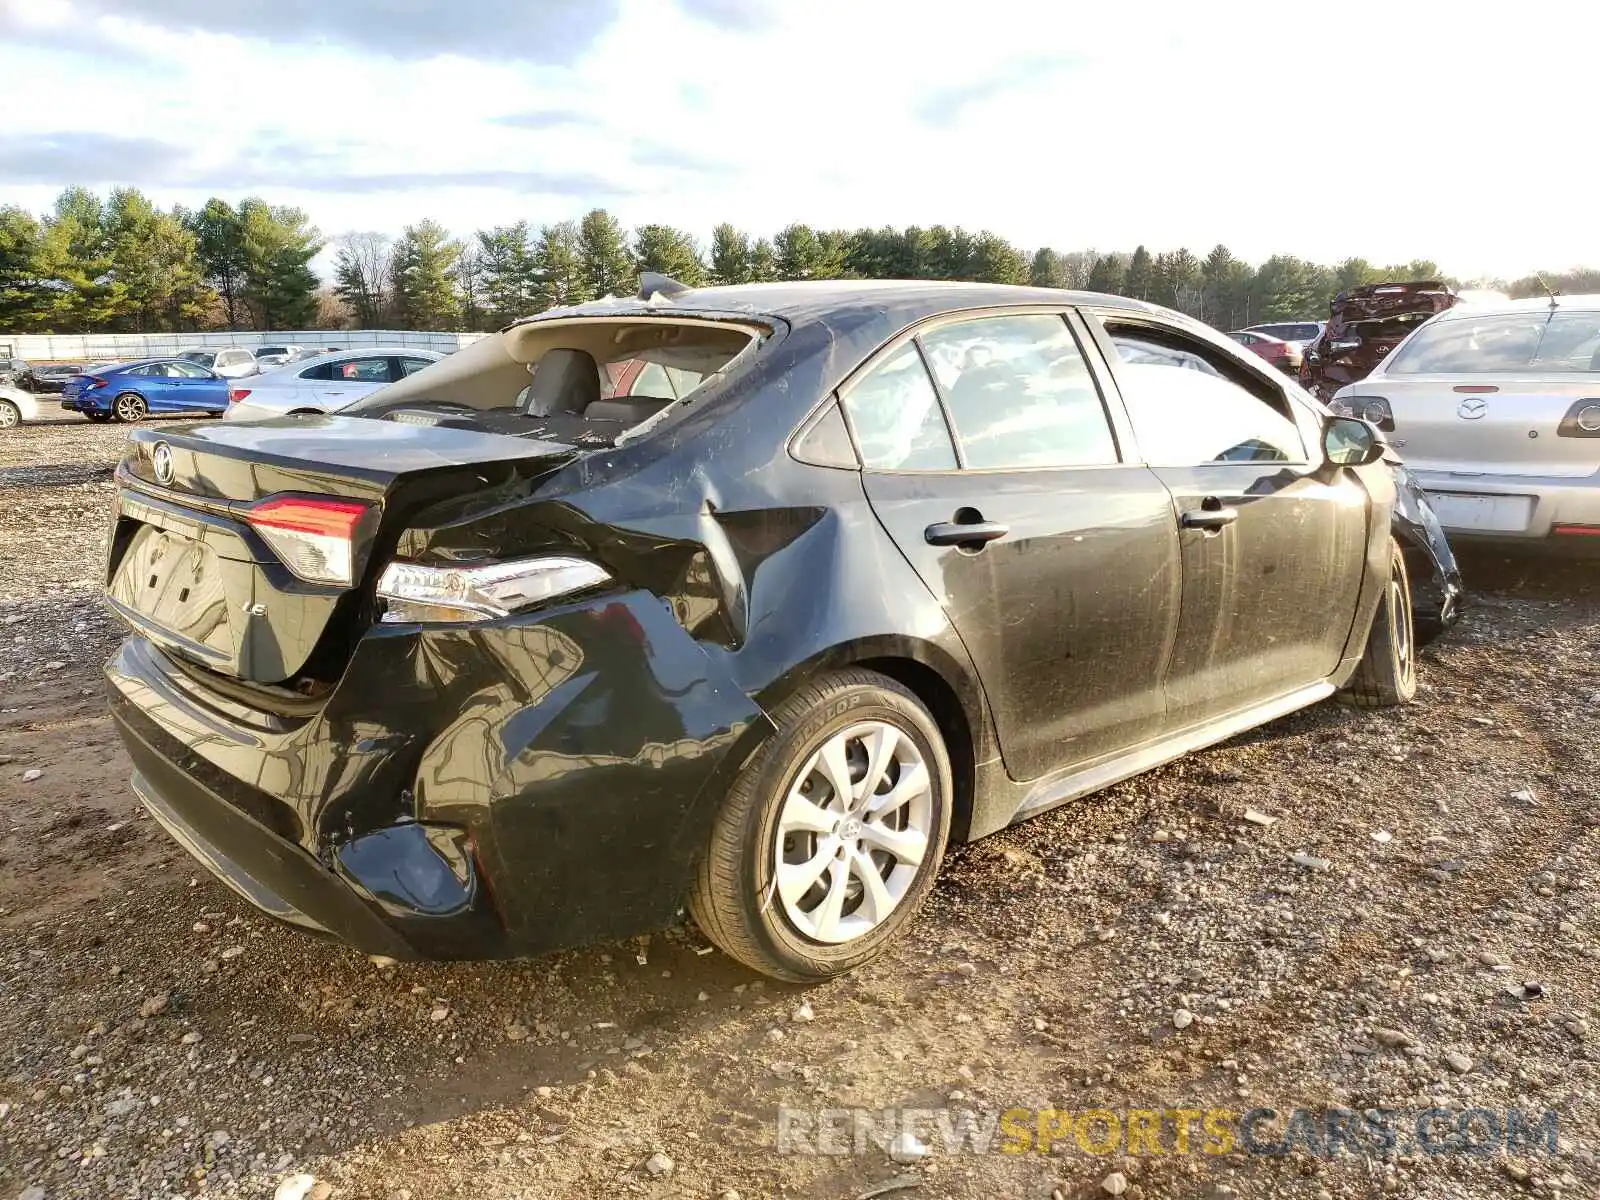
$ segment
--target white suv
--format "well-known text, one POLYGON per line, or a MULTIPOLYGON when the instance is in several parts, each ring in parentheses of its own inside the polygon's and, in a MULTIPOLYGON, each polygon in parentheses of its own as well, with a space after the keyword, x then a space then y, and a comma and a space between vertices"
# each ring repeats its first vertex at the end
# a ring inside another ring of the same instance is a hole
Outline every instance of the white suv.
POLYGON ((227 378, 237 378, 255 374, 258 370, 257 360, 253 352, 247 349, 234 347, 215 351, 209 350, 191 350, 183 353, 178 357, 206 368, 217 374, 227 378))

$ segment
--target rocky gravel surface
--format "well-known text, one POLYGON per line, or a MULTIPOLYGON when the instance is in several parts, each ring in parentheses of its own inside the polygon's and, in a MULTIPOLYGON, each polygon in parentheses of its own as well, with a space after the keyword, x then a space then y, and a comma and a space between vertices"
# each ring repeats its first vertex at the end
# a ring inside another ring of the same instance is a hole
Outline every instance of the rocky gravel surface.
POLYGON ((1600 1195, 1600 973, 1600 568, 1545 559, 1468 558, 1476 605, 1463 625, 1425 653, 1419 702, 1377 715, 1328 703, 955 852, 913 937, 848 979, 807 991, 763 982, 709 948, 693 928, 514 965, 389 966, 269 923, 195 866, 137 807, 100 697, 98 668, 118 637, 94 598, 119 430, 65 422, 11 431, 0 452, 0 1197, 412 1197, 1145 1197, 1576 1197, 1600 1195), (1081 1123, 1041 1154, 1033 1114, 1025 1153, 950 1153, 935 1119, 890 1139, 872 1116, 890 1108, 931 1110, 956 1129, 1008 1109, 1197 1110, 1191 1153, 1177 1153, 1170 1123, 1159 1153, 1104 1152, 1081 1123), (1432 1153, 1403 1136, 1392 1151, 1329 1149, 1288 1119, 1294 1110, 1447 1110, 1432 1153), (1557 1143, 1471 1153, 1451 1131, 1460 1111, 1555 1113, 1557 1143), (860 1108, 831 1148, 862 1152, 778 1154, 778 1109, 860 1108), (1258 1153, 1203 1148, 1199 1112, 1276 1109, 1258 1128, 1258 1153))

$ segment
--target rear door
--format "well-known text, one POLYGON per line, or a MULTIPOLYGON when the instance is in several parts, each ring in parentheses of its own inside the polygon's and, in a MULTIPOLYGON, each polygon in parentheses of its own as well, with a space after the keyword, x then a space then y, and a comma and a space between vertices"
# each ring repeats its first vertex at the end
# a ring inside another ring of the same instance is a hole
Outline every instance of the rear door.
POLYGON ((169 364, 155 363, 134 368, 124 373, 136 381, 135 385, 138 392, 143 395, 150 410, 154 412, 165 412, 182 411, 182 402, 177 392, 175 372, 169 371, 169 364))
POLYGON ((388 355, 368 355, 324 365, 311 389, 319 399, 336 408, 352 402, 401 377, 403 372, 397 371, 395 362, 388 355))
POLYGON ((1183 577, 1181 618, 1166 680, 1168 719, 1174 728, 1205 722, 1323 680, 1337 668, 1350 632, 1365 568, 1369 496, 1352 471, 1327 471, 1309 409, 1296 409, 1282 384, 1251 362, 1155 318, 1133 318, 1108 310, 1098 314, 1097 330, 1138 441, 1138 453, 1170 491, 1180 531, 1183 577))
POLYGON ((976 665, 995 720, 1004 761, 1012 778, 1030 780, 1141 743, 1163 727, 1161 681, 1177 624, 1179 600, 1178 539, 1170 497, 1150 470, 1121 460, 1116 426, 1092 377, 1072 322, 1060 311, 969 315, 929 325, 887 347, 840 391, 864 467, 864 487, 881 524, 943 607, 976 665))

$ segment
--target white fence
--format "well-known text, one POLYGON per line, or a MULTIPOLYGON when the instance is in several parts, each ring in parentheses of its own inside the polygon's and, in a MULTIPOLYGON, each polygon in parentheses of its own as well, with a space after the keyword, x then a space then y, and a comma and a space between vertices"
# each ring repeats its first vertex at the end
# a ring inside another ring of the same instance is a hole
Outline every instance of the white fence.
POLYGON ((303 331, 219 331, 199 333, 16 335, 0 332, 0 358, 13 357, 33 362, 124 361, 138 358, 171 356, 191 349, 285 345, 355 349, 372 346, 402 346, 450 353, 486 335, 479 333, 373 330, 323 330, 303 331))

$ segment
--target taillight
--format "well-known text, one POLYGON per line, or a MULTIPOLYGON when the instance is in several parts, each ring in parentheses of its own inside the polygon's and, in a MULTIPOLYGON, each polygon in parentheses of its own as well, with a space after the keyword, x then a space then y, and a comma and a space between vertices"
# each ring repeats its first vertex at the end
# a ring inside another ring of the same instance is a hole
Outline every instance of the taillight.
POLYGON ((1335 398, 1329 405, 1330 409, 1338 415, 1354 417, 1367 421, 1385 432, 1392 432, 1396 429, 1393 414, 1388 401, 1383 397, 1350 396, 1335 398))
POLYGON ((1600 437, 1600 399, 1590 398, 1580 400, 1573 404, 1565 415, 1558 428, 1558 435, 1564 437, 1600 437))
POLYGON ((251 394, 252 389, 244 388, 232 388, 228 394, 228 399, 229 403, 237 403, 242 401, 251 394))
POLYGON ((353 538, 356 527, 368 510, 368 506, 359 502, 328 499, 278 498, 258 503, 244 516, 295 576, 310 582, 338 584, 349 587, 353 582, 353 538))
POLYGON ((464 622, 494 619, 608 582, 612 578, 605 569, 584 559, 552 555, 484 565, 437 567, 401 561, 389 563, 377 583, 377 595, 386 603, 382 621, 392 623, 433 622, 464 622))
POLYGON ((110 381, 106 379, 97 377, 89 377, 86 390, 97 389, 107 387, 110 381))

